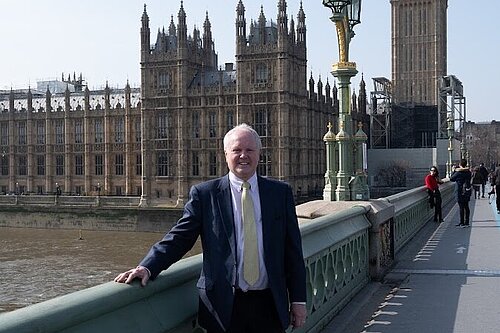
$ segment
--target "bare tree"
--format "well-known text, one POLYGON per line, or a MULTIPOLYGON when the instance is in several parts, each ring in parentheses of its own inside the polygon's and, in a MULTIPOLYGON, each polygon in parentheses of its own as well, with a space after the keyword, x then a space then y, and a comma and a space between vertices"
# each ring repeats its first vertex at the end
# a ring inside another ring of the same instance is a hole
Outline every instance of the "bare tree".
POLYGON ((409 169, 409 163, 406 161, 391 161, 386 165, 378 170, 376 177, 377 179, 378 186, 397 187, 406 187, 407 173, 409 169))

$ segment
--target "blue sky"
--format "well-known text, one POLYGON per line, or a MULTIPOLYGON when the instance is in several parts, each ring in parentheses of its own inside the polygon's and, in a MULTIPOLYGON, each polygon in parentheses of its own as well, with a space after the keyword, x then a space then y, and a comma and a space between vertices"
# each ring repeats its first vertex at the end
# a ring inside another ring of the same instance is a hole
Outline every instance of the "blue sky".
MULTIPOLYGON (((131 86, 140 86, 139 50, 141 15, 146 2, 152 34, 151 39, 155 40, 158 28, 168 27, 172 14, 176 23, 181 0, 151 0, 147 1, 91 0, 82 1, 60 0, 32 1, 26 0, 1 0, 0 5, 0 44, 0 89, 34 87, 39 79, 61 78, 61 73, 82 73, 90 88, 99 88, 107 82, 113 87, 123 87, 129 79, 131 86)), ((463 82, 468 121, 483 121, 500 120, 500 112, 498 104, 493 96, 497 95, 496 81, 500 76, 498 62, 500 42, 500 25, 497 15, 500 11, 500 1, 476 0, 472 9, 465 1, 450 0, 448 6, 448 74, 457 76, 463 82)), ((369 92, 372 88, 372 77, 391 77, 390 0, 363 0, 362 5, 362 22, 354 28, 356 35, 350 46, 350 60, 356 62, 359 73, 352 81, 352 86, 357 92, 362 72, 369 92)), ((328 78, 331 84, 334 79, 330 73, 331 65, 338 60, 337 40, 334 26, 329 19, 330 11, 322 5, 322 0, 303 0, 303 6, 306 16, 308 57, 308 77, 312 74, 316 82, 320 75, 324 84, 328 78)), ((201 31, 207 10, 212 26, 212 32, 219 57, 219 65, 234 61, 235 45, 235 13, 238 0, 184 0, 184 6, 187 16, 188 31, 192 32, 195 24, 201 31)), ((244 0, 247 23, 258 18, 262 4, 267 19, 276 20, 278 0, 244 0)), ((287 0, 289 17, 296 19, 300 4, 300 0, 287 0)))

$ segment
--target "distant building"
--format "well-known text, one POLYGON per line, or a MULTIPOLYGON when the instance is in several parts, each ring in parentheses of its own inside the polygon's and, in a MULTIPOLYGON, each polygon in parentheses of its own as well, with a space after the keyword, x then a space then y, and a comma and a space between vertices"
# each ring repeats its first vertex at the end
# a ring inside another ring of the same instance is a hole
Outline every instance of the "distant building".
MULTIPOLYGON (((305 14, 301 5, 296 20, 288 18, 286 1, 278 0, 278 18, 269 22, 261 11, 259 18, 247 27, 243 2, 239 2, 236 9, 236 65, 229 63, 219 69, 208 13, 201 32, 196 28, 188 35, 184 9, 181 2, 176 25, 172 18, 168 29, 159 29, 154 44, 150 40, 149 17, 145 7, 142 15, 141 38, 141 89, 112 89, 108 87, 100 91, 89 91, 75 75, 75 92, 68 83, 63 93, 53 94, 50 87, 42 93, 28 90, 21 96, 12 91, 0 98, 0 141, 2 149, 0 187, 1 192, 54 193, 56 181, 63 193, 96 194, 99 185, 101 195, 141 195, 145 205, 158 203, 183 204, 187 198, 189 187, 194 184, 223 175, 227 172, 221 139, 228 130, 243 121, 253 126, 261 136, 263 147, 258 173, 289 182, 299 200, 322 195, 326 160, 323 138, 330 120, 337 130, 338 103, 336 87, 307 77, 306 68, 306 35, 305 14)), ((366 93, 363 80, 358 96, 353 93, 353 121, 368 124, 366 112, 366 93)))
POLYGON ((490 170, 494 170, 495 166, 497 166, 500 161, 500 149, 498 144, 500 141, 500 122, 494 120, 490 123, 483 122, 477 123, 469 121, 464 123, 464 132, 465 146, 469 154, 468 158, 471 165, 476 166, 482 163, 490 170))

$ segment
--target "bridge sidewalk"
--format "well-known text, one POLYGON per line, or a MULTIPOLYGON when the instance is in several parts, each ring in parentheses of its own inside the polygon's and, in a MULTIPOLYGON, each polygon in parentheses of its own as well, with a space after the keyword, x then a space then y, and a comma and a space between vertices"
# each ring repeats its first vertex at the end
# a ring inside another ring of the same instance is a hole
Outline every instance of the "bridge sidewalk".
POLYGON ((387 333, 399 332, 410 333, 434 332, 439 333, 499 332, 500 320, 500 214, 497 214, 494 200, 491 205, 486 197, 470 201, 472 224, 470 228, 460 228, 455 226, 459 220, 458 205, 454 204, 445 217, 445 222, 441 224, 430 222, 398 255, 398 261, 383 283, 371 283, 321 332, 326 333, 376 332, 387 333))

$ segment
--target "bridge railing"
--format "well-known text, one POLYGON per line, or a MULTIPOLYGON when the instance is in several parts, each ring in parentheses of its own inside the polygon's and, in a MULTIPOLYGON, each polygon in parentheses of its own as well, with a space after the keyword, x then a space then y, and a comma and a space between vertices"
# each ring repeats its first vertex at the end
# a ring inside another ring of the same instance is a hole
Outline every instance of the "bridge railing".
MULTIPOLYGON (((394 240, 395 252, 398 252, 420 229, 427 221, 433 217, 433 210, 428 208, 427 193, 423 187, 414 189, 384 198, 389 203, 393 205, 395 209, 394 220, 394 240)), ((450 182, 445 182, 440 188, 443 207, 447 205, 454 197, 454 183, 450 182)))
MULTIPOLYGON (((425 190, 421 187, 382 199, 365 202, 335 202, 318 201, 297 206, 303 243, 304 256, 307 272, 307 302, 308 318, 305 327, 295 332, 318 332, 372 279, 380 279, 391 266, 398 251, 432 217, 432 211, 428 206, 425 190)), ((196 323, 198 297, 196 284, 201 268, 202 254, 179 261, 144 288, 135 283, 128 285, 111 282, 63 296, 0 315, 0 333, 105 332, 144 332, 151 333, 180 332, 204 332, 196 323)), ((452 196, 452 184, 444 184, 442 188, 443 202, 448 202, 452 196)))

